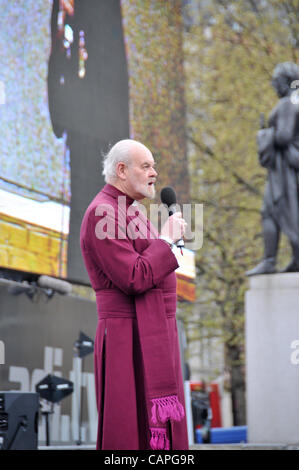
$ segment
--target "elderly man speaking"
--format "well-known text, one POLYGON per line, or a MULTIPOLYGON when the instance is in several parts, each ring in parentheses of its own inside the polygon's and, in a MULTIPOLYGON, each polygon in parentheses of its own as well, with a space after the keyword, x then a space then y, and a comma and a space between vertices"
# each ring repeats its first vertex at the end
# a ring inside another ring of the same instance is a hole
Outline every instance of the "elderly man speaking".
POLYGON ((98 428, 97 449, 108 450, 135 450, 148 449, 183 450, 188 449, 187 431, 184 404, 184 397, 176 319, 176 279, 175 270, 179 267, 176 258, 172 251, 172 244, 184 236, 186 224, 180 212, 171 215, 163 226, 159 235, 155 228, 138 208, 138 201, 155 196, 155 183, 157 175, 154 159, 149 149, 139 142, 127 138, 115 144, 104 159, 104 172, 106 184, 89 205, 82 221, 80 239, 82 253, 91 284, 96 294, 98 323, 95 340, 95 371, 97 404, 99 417, 98 428))

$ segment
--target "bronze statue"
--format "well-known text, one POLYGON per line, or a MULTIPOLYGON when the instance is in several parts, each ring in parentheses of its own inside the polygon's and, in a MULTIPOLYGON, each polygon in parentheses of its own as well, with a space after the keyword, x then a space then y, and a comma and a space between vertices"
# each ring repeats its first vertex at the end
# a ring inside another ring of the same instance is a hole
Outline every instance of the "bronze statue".
POLYGON ((299 272, 299 101, 296 89, 299 85, 299 68, 296 64, 289 62, 277 64, 272 75, 272 84, 280 99, 270 114, 268 122, 268 128, 259 130, 257 136, 258 153, 260 164, 268 170, 268 175, 261 214, 262 218, 264 245, 264 258, 255 268, 246 272, 247 276, 276 273, 276 259, 278 250, 280 234, 282 232, 288 237, 292 250, 292 260, 282 272, 299 272))

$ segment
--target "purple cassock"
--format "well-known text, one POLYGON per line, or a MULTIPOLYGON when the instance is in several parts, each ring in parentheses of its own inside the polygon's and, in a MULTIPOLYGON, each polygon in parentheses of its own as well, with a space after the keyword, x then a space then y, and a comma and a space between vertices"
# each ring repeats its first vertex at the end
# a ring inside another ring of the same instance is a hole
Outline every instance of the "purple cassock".
POLYGON ((95 371, 97 404, 99 417, 98 428, 97 449, 114 450, 169 449, 180 450, 189 449, 184 404, 184 395, 176 317, 176 270, 178 266, 176 258, 167 244, 158 238, 156 230, 129 197, 108 183, 97 195, 89 205, 82 221, 80 239, 82 253, 91 284, 96 294, 98 323, 95 340, 95 371))

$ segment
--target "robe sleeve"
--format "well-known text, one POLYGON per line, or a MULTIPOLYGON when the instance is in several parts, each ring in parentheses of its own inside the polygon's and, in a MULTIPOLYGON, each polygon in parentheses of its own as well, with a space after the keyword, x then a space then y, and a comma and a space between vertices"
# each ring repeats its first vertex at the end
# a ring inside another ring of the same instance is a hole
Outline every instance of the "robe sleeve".
MULTIPOLYGON (((94 262, 118 288, 128 295, 133 295, 140 294, 148 290, 153 288, 168 275, 177 269, 179 265, 175 256, 168 245, 163 240, 157 239, 152 239, 149 245, 142 253, 138 253, 134 248, 133 241, 125 235, 125 230, 122 230, 121 237, 112 235, 117 234, 117 229, 110 231, 110 236, 103 238, 98 238, 97 233, 96 226, 102 217, 96 217, 94 211, 91 211, 88 221, 88 237, 84 244, 84 248, 88 251, 94 262)), ((111 221, 108 214, 105 222, 117 225, 117 221, 111 221)))

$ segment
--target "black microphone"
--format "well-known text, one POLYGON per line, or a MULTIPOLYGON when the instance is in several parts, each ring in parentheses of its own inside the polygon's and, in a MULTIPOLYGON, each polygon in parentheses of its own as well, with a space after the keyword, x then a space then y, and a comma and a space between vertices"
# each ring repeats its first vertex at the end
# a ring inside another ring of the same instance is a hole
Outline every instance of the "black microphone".
MULTIPOLYGON (((161 202, 164 204, 168 207, 169 216, 173 215, 176 211, 176 206, 175 208, 177 201, 176 194, 173 188, 169 186, 168 187, 164 187, 161 191, 161 202)), ((176 242, 176 246, 181 249, 181 254, 183 254, 182 249, 184 246, 184 241, 185 240, 181 239, 176 242)))

